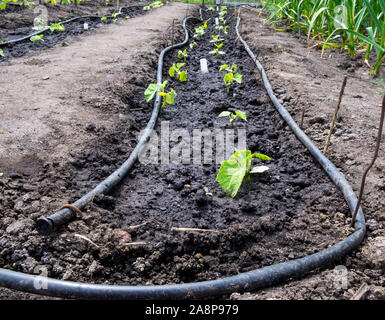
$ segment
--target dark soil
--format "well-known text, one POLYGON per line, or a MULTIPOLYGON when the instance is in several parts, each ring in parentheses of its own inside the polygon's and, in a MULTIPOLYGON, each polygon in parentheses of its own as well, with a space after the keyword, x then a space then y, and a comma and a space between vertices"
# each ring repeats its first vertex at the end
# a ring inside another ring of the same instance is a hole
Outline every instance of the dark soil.
MULTIPOLYGON (((0 47, 3 49, 4 57, 0 57, 0 62, 1 62, 11 57, 19 57, 29 52, 43 48, 50 48, 64 40, 69 36, 75 36, 92 30, 101 27, 105 24, 118 23, 120 19, 127 19, 138 15, 147 13, 149 11, 144 11, 142 6, 135 6, 123 8, 121 12, 122 14, 117 16, 114 22, 111 14, 117 11, 111 10, 106 20, 102 20, 94 17, 78 19, 64 24, 65 30, 60 32, 58 31, 51 32, 50 30, 46 31, 42 39, 39 43, 35 42, 36 43, 31 42, 29 38, 23 41, 0 47), (83 28, 86 22, 88 25, 88 29, 83 28)), ((7 32, 0 33, 0 39, 6 42, 11 40, 23 38, 37 31, 32 29, 32 26, 26 26, 12 30, 8 30, 7 32)), ((48 25, 61 21, 59 20, 48 21, 48 25)), ((65 41, 61 44, 64 46, 68 45, 65 41)))
MULTIPOLYGON (((65 203, 75 201, 115 170, 127 157, 135 146, 138 132, 146 125, 152 110, 152 104, 145 105, 143 93, 148 84, 139 75, 131 77, 138 90, 126 96, 122 90, 116 91, 127 104, 126 109, 115 110, 110 105, 108 112, 118 111, 123 119, 130 119, 130 125, 124 120, 117 119, 118 128, 114 133, 92 126, 84 128, 95 135, 95 142, 81 153, 71 155, 74 160, 64 165, 53 162, 41 163, 37 161, 33 171, 18 173, 0 179, 0 203, 2 207, 0 226, 0 266, 7 269, 32 273, 37 265, 45 265, 51 278, 97 283, 145 285, 190 282, 214 279, 305 256, 331 246, 351 232, 347 225, 349 210, 342 196, 310 154, 295 137, 270 103, 259 78, 255 76, 255 67, 244 50, 236 41, 234 16, 226 18, 230 26, 222 49, 227 54, 219 57, 207 54, 215 47, 209 41, 212 35, 218 34, 214 27, 214 13, 207 12, 205 19, 211 18, 207 32, 198 43, 192 51, 186 46, 189 56, 184 67, 188 74, 188 81, 181 84, 168 76, 168 69, 172 63, 178 62, 176 50, 168 54, 165 60, 163 77, 178 94, 175 105, 168 106, 160 115, 157 132, 161 121, 169 121, 170 131, 181 127, 191 134, 194 129, 231 129, 227 120, 216 117, 221 111, 239 109, 247 112, 248 122, 235 121, 235 128, 246 128, 248 149, 270 155, 269 171, 252 179, 250 183, 244 183, 236 198, 232 199, 223 192, 215 180, 220 164, 136 165, 122 184, 107 195, 99 196, 85 209, 83 218, 73 222, 52 237, 40 237, 34 229, 34 220, 58 209, 50 200, 60 197, 65 203), (223 63, 231 64, 236 63, 243 78, 242 84, 235 86, 227 95, 219 68, 223 63), (199 58, 208 58, 210 75, 202 75, 199 70, 199 58), (212 232, 186 232, 172 231, 172 227, 208 229, 212 232), (40 201, 46 201, 45 208, 39 212, 40 201), (212 196, 206 194, 203 187, 207 187, 212 196), (79 236, 87 237, 92 243, 79 236)), ((191 30, 198 25, 189 24, 191 30)))

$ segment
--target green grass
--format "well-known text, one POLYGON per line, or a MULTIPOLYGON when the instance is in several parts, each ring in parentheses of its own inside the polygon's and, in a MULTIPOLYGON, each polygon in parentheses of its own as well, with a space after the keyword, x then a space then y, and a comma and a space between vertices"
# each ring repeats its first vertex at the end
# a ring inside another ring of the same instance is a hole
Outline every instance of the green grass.
POLYGON ((311 40, 318 40, 318 44, 322 46, 322 53, 328 47, 340 47, 347 50, 352 58, 361 52, 365 52, 365 62, 369 65, 369 59, 373 54, 376 59, 375 65, 370 67, 373 74, 378 74, 385 54, 385 0, 272 0, 262 1, 264 12, 268 12, 268 16, 267 20, 274 24, 282 22, 289 22, 289 27, 285 29, 292 29, 297 31, 299 36, 303 34, 307 35, 309 50, 310 48, 311 40))

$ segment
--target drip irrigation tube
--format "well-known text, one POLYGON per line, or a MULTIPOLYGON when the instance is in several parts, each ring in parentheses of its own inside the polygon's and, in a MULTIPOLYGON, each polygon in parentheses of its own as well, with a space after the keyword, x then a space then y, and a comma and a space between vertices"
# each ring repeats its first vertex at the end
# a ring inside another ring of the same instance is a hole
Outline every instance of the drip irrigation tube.
MULTIPOLYGON (((30 34, 30 35, 0 43, 0 47, 3 47, 27 40, 29 40, 32 36, 39 35, 46 32, 46 31, 50 30, 50 27, 47 27, 43 29, 30 34)), ((109 18, 113 18, 115 16, 108 16, 88 15, 82 15, 84 16, 79 16, 71 18, 67 20, 60 22, 62 24, 67 24, 74 21, 81 19, 89 18, 90 19, 100 19, 103 17, 109 18)), ((125 9, 135 7, 141 7, 145 5, 145 4, 141 5, 134 5, 122 7, 120 7, 120 9, 114 13, 114 15, 119 14, 120 14, 123 9, 125 9)))
MULTIPOLYGON (((73 282, 46 278, 42 279, 33 275, 0 269, 0 286, 37 294, 67 298, 106 299, 185 299, 210 297, 237 292, 242 292, 273 285, 293 277, 300 277, 308 272, 317 268, 324 267, 341 258, 354 249, 360 244, 365 234, 365 222, 362 210, 360 207, 356 220, 354 233, 331 247, 314 254, 297 259, 265 267, 225 278, 215 280, 192 283, 155 286, 139 286, 105 285, 73 282), (44 285, 37 286, 36 282, 41 285, 42 280, 44 285)), ((278 101, 273 92, 263 67, 255 57, 245 41, 241 38, 238 29, 240 18, 238 18, 236 28, 237 35, 248 53, 255 63, 260 72, 267 91, 271 99, 278 111, 303 144, 308 148, 311 153, 321 165, 336 185, 342 191, 352 213, 357 203, 357 199, 347 181, 334 165, 323 155, 301 129, 297 126, 291 116, 278 101)), ((95 190, 108 190, 113 183, 121 179, 122 175, 133 162, 137 155, 138 151, 146 139, 142 138, 129 160, 115 173, 108 178, 106 182, 101 183, 95 190)), ((187 17, 182 24, 187 36, 183 42, 164 49, 159 56, 157 79, 161 83, 162 66, 164 54, 173 48, 180 47, 188 42, 188 32, 186 28, 186 21, 194 17, 187 17)), ((154 125, 160 108, 160 97, 157 95, 152 116, 146 128, 146 133, 144 137, 148 136, 148 132, 154 125)))

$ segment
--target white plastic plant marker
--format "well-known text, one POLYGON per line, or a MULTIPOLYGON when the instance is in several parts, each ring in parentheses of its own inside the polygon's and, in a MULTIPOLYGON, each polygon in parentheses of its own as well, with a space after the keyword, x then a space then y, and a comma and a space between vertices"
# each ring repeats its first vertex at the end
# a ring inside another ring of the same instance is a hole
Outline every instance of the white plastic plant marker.
POLYGON ((84 30, 88 30, 88 23, 84 23, 84 30))
POLYGON ((215 18, 215 24, 218 25, 219 25, 219 18, 215 18))
POLYGON ((208 68, 207 59, 203 58, 201 60, 200 58, 200 63, 201 71, 203 74, 208 73, 209 73, 208 68))

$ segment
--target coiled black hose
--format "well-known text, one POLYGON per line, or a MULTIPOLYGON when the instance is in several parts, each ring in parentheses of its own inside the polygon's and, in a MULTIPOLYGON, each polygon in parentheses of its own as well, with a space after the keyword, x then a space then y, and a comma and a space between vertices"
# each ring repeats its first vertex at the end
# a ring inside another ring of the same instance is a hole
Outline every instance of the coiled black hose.
MULTIPOLYGON (((273 285, 293 277, 300 277, 308 272, 317 268, 324 267, 340 259, 359 245, 365 234, 365 222, 362 210, 360 207, 356 220, 354 233, 331 247, 314 254, 301 258, 265 267, 248 272, 225 278, 210 281, 173 285, 151 286, 117 286, 72 282, 48 278, 42 279, 44 286, 36 286, 37 276, 6 270, 0 268, 0 286, 37 294, 67 298, 106 299, 186 299, 216 296, 236 292, 241 292, 253 290, 257 288, 273 285)), ((276 108, 287 123, 301 141, 308 149, 325 170, 336 185, 342 192, 352 212, 353 212, 357 199, 347 181, 337 169, 317 148, 295 123, 291 116, 278 101, 273 92, 264 70, 262 66, 251 51, 247 44, 240 36, 238 29, 240 19, 238 18, 236 30, 238 36, 247 51, 257 66, 260 72, 267 91, 276 108)), ((161 79, 163 55, 171 49, 184 45, 188 39, 188 33, 185 25, 187 20, 193 17, 189 17, 184 20, 183 26, 187 36, 182 43, 164 49, 159 57, 158 74, 158 83, 161 79)), ((154 117, 159 113, 160 99, 158 95, 154 105, 153 115, 147 128, 152 126, 154 117)))

